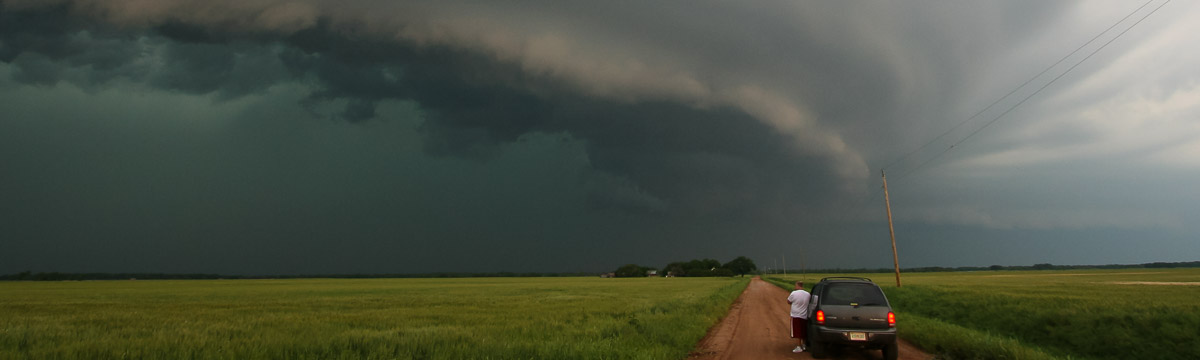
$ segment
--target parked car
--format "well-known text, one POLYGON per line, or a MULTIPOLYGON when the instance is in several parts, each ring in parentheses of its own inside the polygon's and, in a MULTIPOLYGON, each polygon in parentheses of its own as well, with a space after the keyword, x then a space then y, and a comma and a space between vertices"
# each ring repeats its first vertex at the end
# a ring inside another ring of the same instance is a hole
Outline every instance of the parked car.
POLYGON ((895 315, 883 291, 868 278, 848 277, 826 277, 816 284, 811 292, 808 340, 809 348, 815 358, 823 358, 830 346, 856 346, 871 349, 881 349, 884 359, 895 360, 898 356, 897 338, 895 324, 895 315))

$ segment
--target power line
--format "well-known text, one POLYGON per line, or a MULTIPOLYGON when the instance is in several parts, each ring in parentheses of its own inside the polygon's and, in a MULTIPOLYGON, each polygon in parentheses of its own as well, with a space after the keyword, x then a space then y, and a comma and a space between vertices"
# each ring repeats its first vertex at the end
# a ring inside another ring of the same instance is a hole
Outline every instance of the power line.
MULTIPOLYGON (((1057 76, 991 120, 961 139, 905 173, 893 177, 893 182, 912 174, 956 147, 991 125, 1070 72, 1104 48, 1119 38, 1171 1, 1167 0, 1139 19, 1114 37, 1095 49, 1085 57, 1057 76)), ((906 154, 883 168, 886 169, 897 164, 930 145, 993 107, 1064 61, 1100 37, 1128 19, 1155 0, 1150 0, 1143 4, 1085 43, 1026 81, 986 107, 920 147, 906 154)))
MULTIPOLYGON (((1167 0, 1142 17, 1125 29, 1066 70, 1023 99, 980 127, 932 157, 906 172, 892 178, 893 182, 915 173, 922 168, 972 137, 1039 93, 1119 38, 1171 1, 1167 0)), ((1149 0, 1071 52, 992 103, 965 120, 916 149, 908 153, 884 167, 885 170, 902 162, 914 154, 926 148, 968 122, 972 120, 1012 95, 1066 60, 1143 9, 1155 0, 1149 0)), ((883 191, 881 186, 873 194, 857 204, 843 210, 839 220, 843 220, 852 213, 861 209, 868 203, 876 199, 883 191)))
POLYGON ((923 145, 902 156, 898 159, 883 167, 884 170, 888 169, 897 164, 905 160, 914 154, 926 148, 950 133, 969 122, 1026 86, 1030 83, 1078 52, 1082 49, 1096 40, 1104 34, 1108 32, 1151 3, 1154 0, 1149 0, 1089 40, 1038 73, 993 102, 964 120, 939 135, 923 145))

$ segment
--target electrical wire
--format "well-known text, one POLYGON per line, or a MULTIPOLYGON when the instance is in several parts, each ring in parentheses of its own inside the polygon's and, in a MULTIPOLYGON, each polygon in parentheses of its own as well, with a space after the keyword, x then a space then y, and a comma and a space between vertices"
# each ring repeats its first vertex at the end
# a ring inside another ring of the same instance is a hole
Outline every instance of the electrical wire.
MULTIPOLYGON (((893 177, 893 181, 909 176, 956 147, 991 125, 1070 72, 1129 31, 1170 2, 1167 0, 1139 19, 1134 23, 1100 46, 1095 49, 1085 57, 1015 104, 1009 107, 1003 112, 966 136, 905 173, 893 177)), ((1133 11, 1076 49, 994 102, 965 120, 920 147, 888 165, 884 169, 889 168, 904 160, 935 142, 999 103, 1061 63, 1100 37, 1128 19, 1154 1, 1150 0, 1133 11)))
MULTIPOLYGON (((933 157, 921 163, 907 172, 893 177, 893 182, 911 175, 949 151, 966 141, 1039 93, 1132 29, 1171 1, 1167 0, 1139 19, 1133 24, 1094 50, 1082 59, 1026 97, 977 129, 940 152, 933 157)), ((1012 95, 1083 49, 1143 9, 1155 0, 1149 0, 1068 54, 1057 61, 975 114, 918 148, 908 153, 884 167, 884 171, 899 163, 957 129, 1012 95)), ((846 220, 849 212, 856 212, 868 203, 876 200, 883 191, 882 185, 872 195, 854 205, 842 210, 838 220, 846 220)))
POLYGON ((1155 0, 1149 0, 1089 40, 1041 71, 993 102, 961 122, 957 124, 923 145, 907 153, 896 160, 883 167, 886 170, 899 163, 916 153, 928 147, 945 136, 979 116, 1030 83, 1075 54, 1105 34, 1154 1, 1155 0))

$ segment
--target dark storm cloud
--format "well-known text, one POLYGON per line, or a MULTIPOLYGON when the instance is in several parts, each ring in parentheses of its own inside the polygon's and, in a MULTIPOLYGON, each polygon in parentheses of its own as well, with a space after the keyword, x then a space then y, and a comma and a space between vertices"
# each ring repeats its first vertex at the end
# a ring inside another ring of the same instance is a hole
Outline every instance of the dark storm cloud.
POLYGON ((303 105, 311 109, 324 102, 346 100, 343 110, 328 116, 356 123, 374 119, 376 103, 382 100, 413 100, 423 109, 426 150, 431 154, 485 159, 494 155, 499 145, 514 142, 529 133, 564 133, 585 143, 594 167, 626 181, 623 187, 597 187, 596 204, 629 209, 675 209, 688 213, 713 213, 755 217, 790 212, 829 200, 820 196, 839 186, 828 159, 795 151, 789 138, 735 106, 717 105, 704 108, 671 101, 634 102, 580 94, 554 78, 525 72, 519 66, 455 47, 416 45, 349 30, 326 19, 288 33, 238 32, 168 17, 150 23, 150 27, 84 26, 97 21, 75 7, 62 5, 5 10, 4 18, 24 20, 5 23, 5 53, 17 70, 14 80, 43 85, 66 80, 88 88, 119 80, 141 82, 163 89, 194 94, 216 94, 218 98, 229 99, 259 92, 284 81, 308 81, 318 85, 303 105))
MULTIPOLYGON (((459 248, 489 271, 504 263, 495 254, 527 255, 531 269, 556 260, 558 265, 667 261, 757 251, 761 258, 803 246, 834 266, 890 265, 890 252, 863 256, 857 251, 887 231, 880 214, 857 207, 874 192, 879 168, 973 113, 1121 15, 1091 6, 1045 1, 860 3, 856 2, 699 2, 567 3, 559 1, 471 2, 209 0, 6 0, 0 13, 0 90, 52 104, 86 102, 122 131, 108 132, 85 114, 27 107, 5 126, 12 140, 0 158, 34 175, 5 171, 3 183, 31 185, 33 196, 13 187, 4 195, 34 203, 38 216, 21 213, 24 202, 6 202, 8 211, 34 225, 28 249, 42 234, 65 245, 96 233, 95 250, 126 236, 161 249, 204 248, 208 238, 252 248, 239 265, 267 256, 287 267, 335 253, 359 268, 387 269, 394 254, 414 263, 405 269, 445 268, 459 248), (56 226, 53 213, 76 206, 80 228, 56 226), (120 109, 156 110, 145 98, 179 108, 145 115, 120 109), (140 185, 179 190, 161 197, 139 192, 140 185), (180 247, 152 242, 176 232, 180 247), (207 122, 230 133, 193 128, 207 122), (59 122, 42 128, 38 115, 59 122)), ((899 218, 923 225, 897 228, 939 240, 939 224, 986 227, 997 232, 1021 226, 1050 229, 1103 226, 1113 218, 1155 219, 1154 214, 1080 212, 1086 192, 1072 191, 1076 173, 1050 178, 1046 174, 1110 159, 1049 165, 1040 172, 1010 171, 1014 159, 1059 159, 1058 145, 1072 145, 1063 154, 1108 154, 1095 139, 1129 133, 1117 120, 1089 121, 1076 115, 1109 114, 1090 106, 1141 73, 1128 71, 1101 86, 1066 77, 1059 85, 1080 88, 1059 105, 1047 104, 1024 124, 1009 128, 1003 141, 971 143, 948 160, 976 156, 977 166, 944 178, 946 160, 892 188, 899 218), (1002 152, 1033 138, 1041 146, 1002 152), (1049 131, 1022 126, 1037 120, 1049 131), (983 181, 981 174, 1008 176, 983 181)), ((1194 57, 1185 57, 1153 77, 1185 87, 1194 57)), ((1191 105, 1169 90, 1136 99, 1167 98, 1171 104, 1148 104, 1165 112, 1191 105)), ((1112 107, 1135 119, 1144 108, 1138 102, 1112 107)), ((1195 164, 1194 156, 1163 154, 1181 164, 1195 164)), ((1096 187, 1122 190, 1129 181, 1096 187)))
POLYGON ((156 29, 121 29, 105 24, 96 24, 95 20, 72 15, 66 5, 5 10, 0 13, 4 24, 0 32, 0 60, 14 64, 16 69, 13 79, 26 84, 52 85, 64 80, 87 89, 109 86, 114 80, 148 84, 159 88, 193 94, 216 93, 219 97, 228 99, 258 92, 282 80, 286 74, 273 50, 260 44, 243 41, 224 43, 211 38, 201 39, 195 37, 198 30, 188 33, 179 26, 167 24, 156 29))
POLYGON ((569 106, 559 118, 563 126, 584 139, 600 139, 589 142, 588 149, 594 168, 627 176, 650 193, 664 197, 674 205, 703 214, 718 214, 731 217, 764 217, 789 214, 829 202, 830 195, 821 192, 837 188, 835 177, 807 172, 827 170, 826 158, 797 156, 789 150, 789 139, 735 110, 723 109, 702 111, 668 103, 654 103, 626 106, 598 103, 569 106))
MULTIPOLYGON (((88 66, 90 71, 85 78, 77 79, 82 82, 105 81, 120 73, 136 51, 136 45, 126 41, 106 38, 94 39, 90 32, 81 31, 84 25, 66 15, 66 6, 54 6, 17 11, 0 10, 0 61, 17 64, 19 70, 14 76, 15 80, 26 83, 51 85, 70 75, 65 72, 72 67, 88 66)), ((104 31, 102 26, 98 31, 104 31)))

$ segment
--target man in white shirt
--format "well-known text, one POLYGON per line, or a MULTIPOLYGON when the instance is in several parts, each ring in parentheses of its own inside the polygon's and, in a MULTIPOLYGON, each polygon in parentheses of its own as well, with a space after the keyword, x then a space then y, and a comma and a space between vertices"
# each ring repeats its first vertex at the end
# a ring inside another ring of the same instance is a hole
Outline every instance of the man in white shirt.
POLYGON ((796 290, 790 293, 787 299, 791 307, 790 314, 792 322, 792 328, 791 337, 798 339, 798 346, 791 352, 798 353, 806 350, 805 343, 807 324, 807 320, 809 316, 808 309, 810 294, 804 290, 802 281, 798 281, 794 284, 796 290))

